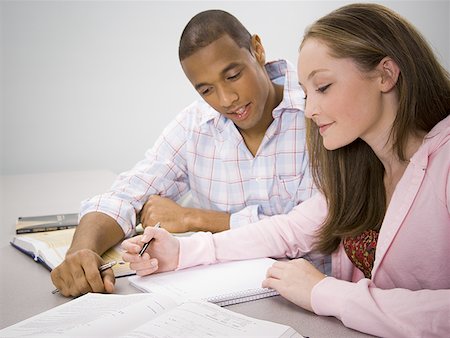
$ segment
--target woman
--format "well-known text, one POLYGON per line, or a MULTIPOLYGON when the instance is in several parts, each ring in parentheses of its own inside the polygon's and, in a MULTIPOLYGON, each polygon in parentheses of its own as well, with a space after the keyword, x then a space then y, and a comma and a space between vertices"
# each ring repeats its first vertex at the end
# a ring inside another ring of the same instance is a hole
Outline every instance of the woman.
POLYGON ((146 229, 145 235, 124 241, 124 258, 141 275, 221 261, 269 256, 295 258, 311 252, 332 255, 332 276, 325 276, 305 260, 301 259, 275 263, 268 271, 262 286, 276 289, 283 296, 296 304, 317 314, 337 317, 348 327, 379 336, 446 336, 450 330, 450 265, 446 262, 450 252, 450 117, 450 77, 436 59, 427 43, 411 24, 386 7, 372 4, 352 4, 341 8, 318 20, 307 31, 300 47, 298 67, 299 79, 306 95, 305 113, 308 118, 308 149, 315 181, 321 192, 292 210, 289 214, 271 217, 244 228, 215 234, 199 233, 189 237, 176 239, 162 229, 146 229), (142 258, 137 255, 143 242, 153 238, 153 242, 142 258))

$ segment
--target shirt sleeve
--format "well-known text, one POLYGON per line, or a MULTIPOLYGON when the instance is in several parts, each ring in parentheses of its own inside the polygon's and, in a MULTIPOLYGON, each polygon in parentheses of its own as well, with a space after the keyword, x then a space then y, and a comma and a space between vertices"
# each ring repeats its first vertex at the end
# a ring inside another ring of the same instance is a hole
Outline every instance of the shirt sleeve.
POLYGON ((264 215, 261 215, 259 211, 260 208, 259 205, 251 205, 247 207, 246 207, 235 213, 231 214, 230 219, 230 229, 234 229, 245 225, 259 221, 264 215))
POLYGON ((345 326, 377 336, 390 337, 446 337, 450 331, 450 290, 422 290, 414 291, 399 288, 389 289, 379 289, 370 279, 362 279, 356 283, 341 280, 331 277, 327 277, 317 284, 312 290, 311 301, 314 312, 319 315, 334 316, 342 321, 345 326))
MULTIPOLYGON (((318 190, 313 183, 311 176, 306 153, 305 152, 303 161, 301 162, 302 168, 300 181, 296 186, 296 192, 295 196, 292 196, 292 201, 293 207, 305 201, 318 193, 318 190)), ((263 213, 260 205, 250 205, 230 215, 230 229, 235 229, 248 224, 254 223, 271 216, 263 213)))
POLYGON ((133 235, 137 221, 137 216, 150 195, 160 195, 176 201, 189 190, 189 185, 187 175, 185 155, 185 148, 187 133, 181 114, 167 126, 152 148, 147 151, 143 160, 139 162, 130 170, 120 174, 108 192, 93 197, 82 202, 80 216, 92 212, 101 212, 107 214, 118 222, 127 237, 133 235))

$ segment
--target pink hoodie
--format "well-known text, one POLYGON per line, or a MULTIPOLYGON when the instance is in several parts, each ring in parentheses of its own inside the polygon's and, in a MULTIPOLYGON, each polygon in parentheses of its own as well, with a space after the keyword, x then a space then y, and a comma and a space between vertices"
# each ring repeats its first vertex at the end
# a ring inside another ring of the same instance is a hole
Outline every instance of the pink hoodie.
MULTIPOLYGON (((371 279, 367 279, 350 261, 341 245, 332 255, 333 277, 326 277, 313 288, 311 300, 315 314, 338 317, 345 326, 373 335, 391 337, 442 337, 450 334, 450 238, 450 117, 447 117, 432 129, 417 152, 413 156, 403 176, 397 185, 386 213, 379 236, 371 279)), ((311 250, 316 231, 326 216, 327 210, 325 199, 320 193, 296 207, 288 214, 273 216, 241 228, 216 234, 206 233, 197 233, 190 237, 180 237, 179 268, 230 260, 247 259, 259 257, 300 257, 311 250)))

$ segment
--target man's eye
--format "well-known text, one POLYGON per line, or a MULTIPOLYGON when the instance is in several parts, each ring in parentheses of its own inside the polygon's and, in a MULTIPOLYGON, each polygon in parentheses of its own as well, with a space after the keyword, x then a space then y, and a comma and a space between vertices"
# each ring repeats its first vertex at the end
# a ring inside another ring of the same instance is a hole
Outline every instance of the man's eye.
POLYGON ((203 96, 208 95, 211 91, 211 89, 209 88, 205 88, 207 89, 200 90, 200 94, 203 96))
POLYGON ((239 72, 235 74, 227 77, 228 80, 234 80, 238 78, 239 78, 239 77, 241 73, 239 72))
POLYGON ((323 86, 318 88, 316 91, 322 93, 323 93, 332 85, 330 84, 323 86))

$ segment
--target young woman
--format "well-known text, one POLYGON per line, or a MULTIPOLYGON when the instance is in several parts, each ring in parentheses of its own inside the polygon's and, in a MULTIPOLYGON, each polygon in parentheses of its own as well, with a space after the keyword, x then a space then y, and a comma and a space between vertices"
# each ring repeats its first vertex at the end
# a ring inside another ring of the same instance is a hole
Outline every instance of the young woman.
POLYGON ((298 305, 320 315, 335 316, 348 327, 379 336, 446 336, 450 330, 450 266, 447 262, 450 251, 450 77, 434 56, 429 46, 413 26, 391 10, 375 4, 353 4, 341 8, 318 20, 307 31, 300 47, 298 67, 299 80, 306 94, 306 115, 309 119, 308 132, 308 146, 313 174, 320 193, 293 209, 289 214, 272 217, 243 228, 217 234, 199 233, 189 237, 176 239, 164 230, 147 228, 144 235, 124 241, 124 258, 141 275, 227 260, 245 259, 266 256, 295 258, 311 252, 332 255, 332 276, 325 276, 305 260, 301 259, 275 263, 268 271, 262 286, 276 289, 283 296, 298 305), (137 255, 143 243, 153 238, 152 244, 142 258, 137 255))

